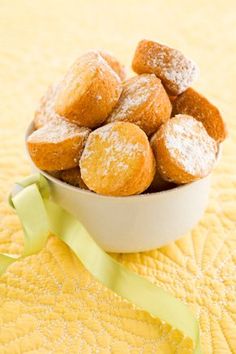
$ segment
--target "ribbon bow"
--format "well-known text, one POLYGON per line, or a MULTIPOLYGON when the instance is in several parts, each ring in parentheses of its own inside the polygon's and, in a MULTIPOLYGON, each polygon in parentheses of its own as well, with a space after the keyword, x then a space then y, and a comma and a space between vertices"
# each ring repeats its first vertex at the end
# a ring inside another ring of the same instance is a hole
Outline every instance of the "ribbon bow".
POLYGON ((25 257, 39 252, 44 246, 50 233, 54 234, 67 244, 83 264, 88 271, 98 280, 118 295, 126 299, 137 306, 148 312, 151 316, 156 317, 180 331, 187 337, 191 339, 193 348, 193 353, 198 354, 202 353, 200 346, 199 330, 199 326, 197 321, 187 306, 175 298, 169 293, 128 269, 119 263, 101 249, 95 242, 77 219, 61 207, 51 200, 49 186, 46 179, 40 173, 26 178, 17 184, 19 191, 15 196, 10 196, 9 200, 10 204, 16 211, 21 221, 24 232, 24 250, 22 256, 14 258, 4 254, 0 254, 0 274, 2 274, 10 264, 25 257))

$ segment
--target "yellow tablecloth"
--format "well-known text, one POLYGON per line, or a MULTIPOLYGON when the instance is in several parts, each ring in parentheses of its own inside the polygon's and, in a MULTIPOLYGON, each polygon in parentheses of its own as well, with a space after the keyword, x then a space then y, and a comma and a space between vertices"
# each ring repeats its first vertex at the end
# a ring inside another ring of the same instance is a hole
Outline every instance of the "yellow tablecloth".
MULTIPOLYGON (((78 55, 91 48, 103 48, 111 51, 129 66, 137 41, 143 38, 155 39, 180 49, 198 62, 201 70, 201 77, 195 86, 219 106, 227 122, 230 135, 224 147, 221 161, 213 173, 211 194, 208 208, 199 225, 190 233, 167 247, 142 254, 116 255, 117 259, 130 268, 148 278, 191 306, 200 322, 202 346, 205 354, 219 354, 236 353, 236 144, 235 93, 236 71, 236 8, 234 0, 196 1, 182 0, 123 0, 117 1, 99 0, 0 0, 0 206, 0 252, 19 253, 22 248, 22 233, 19 221, 7 204, 7 195, 14 181, 26 176, 30 171, 29 165, 24 155, 24 131, 32 116, 38 100, 48 85, 59 77, 78 55)), ((93 279, 64 244, 52 236, 43 251, 11 266, 0 279, 0 353, 140 353, 186 354, 184 342, 172 329, 116 296, 93 279)))

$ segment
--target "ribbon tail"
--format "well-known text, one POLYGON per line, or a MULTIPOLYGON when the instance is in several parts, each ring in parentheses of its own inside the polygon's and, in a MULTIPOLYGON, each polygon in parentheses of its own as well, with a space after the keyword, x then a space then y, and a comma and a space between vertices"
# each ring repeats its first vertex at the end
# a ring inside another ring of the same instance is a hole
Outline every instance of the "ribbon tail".
POLYGON ((95 242, 88 233, 86 229, 73 216, 53 202, 48 199, 45 204, 50 221, 50 227, 53 233, 57 235, 62 241, 66 243, 79 259, 88 271, 98 280, 115 293, 146 311, 152 316, 166 322, 174 328, 180 331, 192 340, 194 349, 194 354, 203 354, 200 347, 199 326, 197 321, 188 307, 180 301, 164 290, 123 266, 102 250, 95 242))
MULTIPOLYGON (((146 311, 151 315, 167 323, 177 330, 181 331, 183 335, 191 339, 193 353, 198 354, 203 354, 200 347, 199 326, 197 321, 187 306, 164 290, 123 266, 106 253, 99 247, 80 222, 72 215, 48 198, 49 194, 49 189, 46 179, 39 175, 33 175, 19 184, 23 189, 15 196, 11 198, 11 205, 13 205, 21 221, 25 235, 25 245, 23 257, 39 252, 44 246, 50 232, 58 236, 62 241, 66 243, 80 260, 88 271, 98 280, 118 295, 122 297, 146 311)), ((0 275, 4 272, 8 265, 17 260, 6 255, 0 255, 0 275)))

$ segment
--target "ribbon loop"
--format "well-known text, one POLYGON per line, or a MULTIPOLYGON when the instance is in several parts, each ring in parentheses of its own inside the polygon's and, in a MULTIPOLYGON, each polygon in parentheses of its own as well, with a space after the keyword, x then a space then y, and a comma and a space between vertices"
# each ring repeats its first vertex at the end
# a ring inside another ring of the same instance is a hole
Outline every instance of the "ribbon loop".
POLYGON ((24 250, 22 255, 15 257, 5 254, 0 254, 0 275, 4 273, 8 266, 18 260, 30 255, 38 253, 45 245, 50 231, 47 214, 45 208, 44 202, 37 186, 38 185, 44 196, 49 196, 49 188, 47 182, 43 176, 37 174, 31 176, 20 182, 18 185, 24 188, 19 191, 14 196, 10 195, 9 200, 10 205, 15 209, 21 221, 24 232, 24 250))
POLYGON ((28 256, 34 254, 38 252, 44 247, 48 237, 50 233, 48 218, 43 199, 36 184, 33 184, 28 186, 12 198, 12 202, 21 221, 24 232, 25 238, 25 243, 24 248, 23 257, 28 256))
MULTIPOLYGON (((85 267, 94 277, 116 293, 161 320, 166 322, 192 340, 194 354, 201 354, 198 323, 191 312, 188 307, 161 288, 156 286, 143 277, 126 268, 111 257, 100 248, 77 219, 51 200, 49 197, 49 187, 46 179, 40 175, 32 175, 17 184, 24 188, 13 197, 10 197, 10 203, 15 209, 21 221, 24 230, 25 238, 25 245, 24 252, 21 258, 39 252, 44 246, 50 232, 56 235, 69 246, 85 267)), ((9 265, 18 259, 4 255, 0 255, 0 275, 4 272, 9 265)))

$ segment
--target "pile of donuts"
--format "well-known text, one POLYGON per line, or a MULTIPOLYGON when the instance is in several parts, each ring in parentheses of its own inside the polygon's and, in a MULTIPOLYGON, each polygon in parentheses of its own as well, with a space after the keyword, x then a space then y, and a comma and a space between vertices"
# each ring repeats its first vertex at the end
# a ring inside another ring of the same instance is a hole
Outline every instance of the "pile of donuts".
POLYGON ((137 47, 131 64, 136 76, 127 79, 124 66, 109 53, 102 51, 91 51, 78 58, 60 82, 51 86, 42 99, 34 117, 34 130, 27 138, 28 151, 34 163, 38 168, 67 183, 80 188, 90 190, 99 194, 113 196, 126 196, 165 190, 200 179, 210 174, 216 162, 219 145, 225 138, 227 134, 225 125, 219 110, 202 95, 189 86, 197 78, 199 70, 196 64, 177 50, 149 40, 142 40, 137 47))

